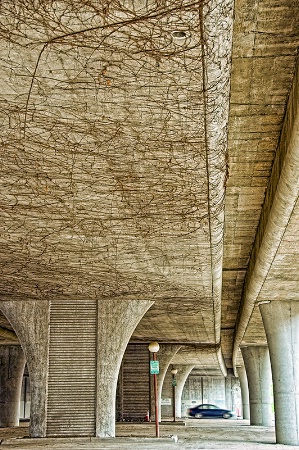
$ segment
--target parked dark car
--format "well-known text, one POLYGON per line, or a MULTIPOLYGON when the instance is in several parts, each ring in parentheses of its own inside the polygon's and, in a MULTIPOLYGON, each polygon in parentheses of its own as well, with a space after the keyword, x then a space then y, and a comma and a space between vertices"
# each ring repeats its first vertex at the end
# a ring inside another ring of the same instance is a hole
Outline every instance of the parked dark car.
POLYGON ((215 405, 211 404, 202 404, 188 409, 188 415, 195 418, 216 417, 221 417, 227 419, 234 416, 233 412, 229 410, 220 408, 215 405))

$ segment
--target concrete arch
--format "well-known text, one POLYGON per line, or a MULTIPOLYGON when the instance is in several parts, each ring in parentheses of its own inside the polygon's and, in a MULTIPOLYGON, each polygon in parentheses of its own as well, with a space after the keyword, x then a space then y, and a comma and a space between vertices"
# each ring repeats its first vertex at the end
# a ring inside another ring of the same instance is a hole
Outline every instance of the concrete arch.
POLYGON ((177 376, 176 374, 177 384, 175 391, 176 411, 176 417, 181 418, 182 415, 181 412, 182 395, 185 383, 189 375, 194 367, 194 365, 181 365, 177 367, 178 371, 177 376))
POLYGON ((30 437, 63 436, 72 436, 78 434, 106 437, 113 437, 115 433, 115 402, 117 379, 122 358, 127 344, 135 328, 143 315, 154 302, 147 300, 109 299, 109 302, 103 300, 29 301, 1 302, 1 309, 14 328, 26 355, 31 383, 30 437), (82 423, 82 413, 85 418, 82 423))
POLYGON ((0 345, 0 402, 1 406, 0 411, 0 427, 13 427, 19 425, 20 401, 22 382, 25 364, 26 361, 24 353, 20 345, 0 345))
POLYGON ((149 309, 153 302, 145 300, 141 301, 135 300, 120 301, 110 299, 109 302, 99 302, 98 309, 99 328, 98 341, 98 353, 97 386, 98 384, 96 407, 96 436, 103 437, 115 437, 115 404, 118 375, 124 353, 130 338, 137 325, 147 310, 149 309), (110 415, 107 415, 107 411, 110 411, 110 415))
POLYGON ((46 434, 47 393, 48 360, 49 342, 49 305, 47 301, 1 301, 0 308, 10 322, 17 335, 26 357, 31 384, 31 398, 30 433, 31 437, 44 437, 46 434))
POLYGON ((160 372, 158 378, 158 388, 159 410, 159 421, 161 421, 161 400, 163 385, 167 371, 172 359, 177 352, 178 352, 181 347, 180 345, 172 345, 162 344, 160 347, 159 354, 158 352, 157 357, 160 363, 160 372))

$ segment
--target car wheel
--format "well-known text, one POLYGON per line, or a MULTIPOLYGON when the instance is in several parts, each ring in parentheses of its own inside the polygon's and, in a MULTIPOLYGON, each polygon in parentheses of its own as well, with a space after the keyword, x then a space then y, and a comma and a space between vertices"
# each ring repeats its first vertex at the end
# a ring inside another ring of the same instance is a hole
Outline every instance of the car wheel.
POLYGON ((196 413, 195 416, 195 418, 201 418, 204 416, 200 413, 196 413))
POLYGON ((223 416, 223 418, 227 419, 230 418, 230 414, 228 413, 224 413, 223 416))

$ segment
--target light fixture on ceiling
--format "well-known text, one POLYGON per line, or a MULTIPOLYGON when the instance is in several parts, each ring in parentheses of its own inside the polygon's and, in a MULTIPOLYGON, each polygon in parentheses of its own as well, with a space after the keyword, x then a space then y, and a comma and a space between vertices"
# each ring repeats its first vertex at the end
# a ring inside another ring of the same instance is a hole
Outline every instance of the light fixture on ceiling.
POLYGON ((175 39, 181 40, 186 39, 187 35, 187 33, 185 31, 181 30, 176 30, 172 31, 172 37, 175 39))

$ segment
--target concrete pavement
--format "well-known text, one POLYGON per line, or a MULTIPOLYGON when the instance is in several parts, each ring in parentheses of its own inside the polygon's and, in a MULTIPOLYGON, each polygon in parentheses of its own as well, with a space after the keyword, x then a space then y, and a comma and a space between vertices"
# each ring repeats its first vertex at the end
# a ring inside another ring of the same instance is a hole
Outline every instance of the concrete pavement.
POLYGON ((197 450, 201 449, 236 450, 252 450, 256 449, 265 450, 289 450, 298 448, 293 446, 275 444, 275 431, 274 427, 249 426, 248 420, 228 420, 188 419, 184 425, 180 424, 164 423, 160 425, 160 439, 155 438, 155 427, 153 423, 149 424, 122 423, 116 425, 117 437, 113 439, 103 439, 83 437, 73 438, 28 439, 28 429, 26 425, 16 428, 0 429, 1 449, 6 450, 132 450, 197 450))

